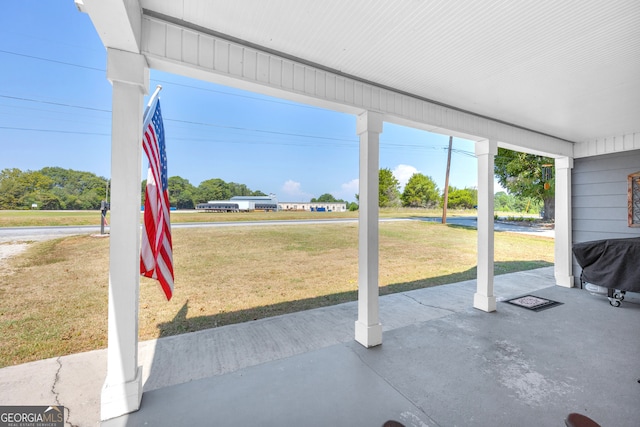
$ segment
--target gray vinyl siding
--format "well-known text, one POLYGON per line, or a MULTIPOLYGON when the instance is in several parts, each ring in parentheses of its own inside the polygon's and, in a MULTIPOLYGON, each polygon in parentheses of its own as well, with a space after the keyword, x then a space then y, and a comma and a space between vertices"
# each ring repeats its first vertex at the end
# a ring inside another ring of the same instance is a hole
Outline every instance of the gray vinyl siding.
MULTIPOLYGON (((640 237, 640 228, 628 228, 628 201, 627 197, 628 183, 627 179, 629 174, 640 171, 640 150, 634 150, 620 153, 575 159, 572 174, 572 235, 573 243, 614 238, 640 237)), ((581 269, 574 259, 573 269, 575 278, 578 284, 581 269)))

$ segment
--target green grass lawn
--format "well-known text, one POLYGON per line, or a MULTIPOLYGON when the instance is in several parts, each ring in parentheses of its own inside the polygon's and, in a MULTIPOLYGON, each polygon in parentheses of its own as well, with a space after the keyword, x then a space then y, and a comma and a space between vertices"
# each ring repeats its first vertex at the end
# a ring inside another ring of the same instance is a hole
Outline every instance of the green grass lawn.
MULTIPOLYGON (((142 279, 140 292, 139 333, 142 340, 183 333, 355 300, 357 296, 358 257, 357 242, 357 223, 329 223, 318 225, 177 229, 173 230, 175 274, 175 293, 168 303, 154 280, 142 279)), ((26 252, 0 264, 0 367, 105 347, 107 343, 108 258, 109 239, 83 235, 30 244, 26 252)), ((380 258, 379 281, 381 295, 476 278, 476 230, 425 222, 404 221, 380 223, 380 258)), ((500 274, 553 265, 553 239, 507 233, 495 233, 495 274, 500 274)))

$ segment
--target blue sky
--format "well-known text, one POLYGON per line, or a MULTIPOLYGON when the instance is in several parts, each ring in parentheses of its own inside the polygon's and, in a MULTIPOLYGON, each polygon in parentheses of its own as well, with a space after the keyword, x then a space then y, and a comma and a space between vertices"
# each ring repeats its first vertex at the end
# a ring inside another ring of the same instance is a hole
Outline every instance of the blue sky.
MULTIPOLYGON (((162 85, 161 99, 167 142, 169 176, 181 176, 197 186, 203 180, 214 178, 246 184, 251 189, 275 194, 280 201, 307 201, 326 192, 351 202, 358 191, 358 141, 354 116, 151 70, 150 94, 158 83, 162 85)), ((87 15, 78 12, 72 0, 23 0, 3 2, 0 19, 0 169, 37 170, 48 165, 92 172, 108 178, 110 174, 111 85, 106 78, 106 53, 87 15)), ((380 168, 390 168, 401 182, 405 183, 413 172, 419 172, 431 177, 442 191, 445 179, 448 137, 386 123, 381 137, 380 168)), ((477 186, 477 168, 473 142, 454 138, 450 185, 460 188, 477 186)), ((146 162, 144 162, 142 178, 146 177, 146 162)))

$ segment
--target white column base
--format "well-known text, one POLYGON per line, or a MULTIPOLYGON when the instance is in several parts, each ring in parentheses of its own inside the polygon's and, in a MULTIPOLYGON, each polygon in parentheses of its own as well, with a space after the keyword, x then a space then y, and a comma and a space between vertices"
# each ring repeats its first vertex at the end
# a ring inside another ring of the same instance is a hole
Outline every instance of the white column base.
POLYGON ((367 325, 357 320, 355 323, 355 340, 365 347, 368 348, 380 345, 382 344, 382 326, 380 323, 372 325, 367 325))
POLYGON ((573 274, 568 276, 563 274, 555 274, 556 284, 557 285, 563 287, 570 288, 574 287, 575 283, 573 274))
POLYGON ((488 296, 476 293, 474 295, 474 302, 473 307, 480 310, 487 312, 493 312, 497 310, 497 305, 495 296, 488 296))
POLYGON ((101 398, 101 420, 103 421, 136 411, 140 408, 143 387, 142 384, 142 367, 138 367, 136 377, 131 381, 125 383, 115 384, 109 384, 105 381, 102 389, 101 398))

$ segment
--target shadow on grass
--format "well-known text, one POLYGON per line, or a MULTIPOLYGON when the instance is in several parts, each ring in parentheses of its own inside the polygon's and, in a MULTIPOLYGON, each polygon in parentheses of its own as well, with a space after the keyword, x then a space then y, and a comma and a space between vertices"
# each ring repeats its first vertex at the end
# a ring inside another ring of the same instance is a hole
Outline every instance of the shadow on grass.
MULTIPOLYGON (((158 324, 159 337, 165 337, 227 325, 240 323, 317 308, 324 307, 357 300, 357 291, 350 291, 299 300, 287 301, 275 304, 230 312, 223 312, 218 314, 193 317, 188 317, 189 305, 188 299, 174 317, 170 322, 158 324)), ((463 272, 408 282, 396 283, 380 287, 380 295, 385 295, 476 279, 476 266, 463 272)), ((494 274, 498 275, 552 266, 553 264, 546 261, 538 260, 536 261, 518 261, 496 262, 494 268, 494 274)))
MULTIPOLYGON (((446 226, 446 227, 455 229, 470 230, 475 231, 478 229, 477 228, 472 226, 460 224, 456 224, 448 223, 444 225, 446 226)), ((498 232, 496 229, 494 232, 498 232)))

